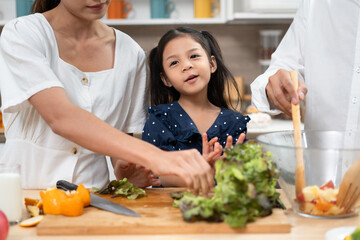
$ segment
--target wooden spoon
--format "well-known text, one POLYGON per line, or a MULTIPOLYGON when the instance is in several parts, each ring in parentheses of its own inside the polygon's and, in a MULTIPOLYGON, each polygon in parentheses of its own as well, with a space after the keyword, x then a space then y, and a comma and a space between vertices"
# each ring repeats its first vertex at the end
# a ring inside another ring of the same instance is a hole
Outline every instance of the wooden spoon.
MULTIPOLYGON (((306 185, 305 182, 304 166, 303 161, 303 153, 301 137, 301 131, 300 108, 299 103, 295 105, 291 103, 292 111, 292 117, 294 132, 294 138, 296 150, 296 166, 295 177, 296 197, 297 197, 301 194, 306 185)), ((291 79, 296 91, 298 90, 298 76, 297 71, 290 71, 290 75, 291 79)))
POLYGON ((346 172, 342 180, 337 197, 337 205, 339 208, 343 208, 343 213, 347 213, 351 211, 357 202, 360 196, 360 158, 358 158, 356 162, 352 164, 346 172))

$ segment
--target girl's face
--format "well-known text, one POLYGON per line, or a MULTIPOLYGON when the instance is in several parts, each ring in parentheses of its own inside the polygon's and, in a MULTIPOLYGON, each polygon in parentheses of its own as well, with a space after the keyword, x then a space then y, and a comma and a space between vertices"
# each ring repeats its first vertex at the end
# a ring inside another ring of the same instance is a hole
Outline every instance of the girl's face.
POLYGON ((182 96, 198 94, 203 91, 207 92, 207 88, 211 77, 211 74, 215 72, 217 67, 215 58, 212 55, 210 60, 205 51, 200 44, 188 36, 183 36, 174 39, 167 43, 163 52, 163 63, 162 61, 164 72, 161 76, 162 80, 166 86, 171 87, 173 86, 182 96))
POLYGON ((99 19, 103 17, 106 13, 110 0, 61 0, 60 4, 71 14, 79 18, 89 20, 99 19))

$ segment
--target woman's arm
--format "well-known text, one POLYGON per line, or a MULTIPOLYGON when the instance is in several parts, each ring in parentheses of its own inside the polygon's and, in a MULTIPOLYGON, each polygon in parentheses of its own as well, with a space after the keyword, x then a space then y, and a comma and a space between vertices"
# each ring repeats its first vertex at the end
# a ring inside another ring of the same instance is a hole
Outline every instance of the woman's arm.
POLYGON ((107 155, 116 159, 120 159, 149 168, 157 175, 177 175, 191 188, 197 193, 201 190, 202 193, 207 193, 214 183, 211 169, 206 161, 197 150, 192 150, 172 152, 166 152, 161 150, 150 144, 130 136, 114 128, 92 114, 74 105, 70 102, 64 89, 59 87, 54 87, 38 92, 28 99, 32 105, 33 105, 55 133, 83 147, 100 154, 107 155))
MULTIPOLYGON (((160 184, 158 179, 153 174, 150 169, 145 168, 139 165, 128 162, 123 160, 111 158, 111 162, 114 170, 114 174, 117 180, 121 180, 125 178, 135 186, 142 188, 144 188, 150 186, 157 186, 160 184)), ((128 133, 129 137, 134 135, 132 133, 128 133)))

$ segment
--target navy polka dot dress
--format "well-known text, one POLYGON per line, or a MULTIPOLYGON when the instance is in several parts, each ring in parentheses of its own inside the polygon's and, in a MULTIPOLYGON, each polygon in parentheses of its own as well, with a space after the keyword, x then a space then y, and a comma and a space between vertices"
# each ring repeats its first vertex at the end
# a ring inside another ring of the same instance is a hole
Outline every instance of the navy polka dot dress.
MULTIPOLYGON (((171 102, 173 103, 163 104, 157 106, 149 107, 149 116, 145 124, 142 135, 142 139, 160 148, 168 151, 183 150, 195 148, 202 154, 202 136, 199 132, 195 124, 190 117, 178 103, 179 102, 171 102)), ((217 136, 220 144, 225 147, 227 136, 233 136, 233 144, 235 144, 240 134, 247 131, 246 125, 250 120, 250 118, 232 110, 222 109, 212 126, 208 129, 207 134, 209 140, 217 136)))

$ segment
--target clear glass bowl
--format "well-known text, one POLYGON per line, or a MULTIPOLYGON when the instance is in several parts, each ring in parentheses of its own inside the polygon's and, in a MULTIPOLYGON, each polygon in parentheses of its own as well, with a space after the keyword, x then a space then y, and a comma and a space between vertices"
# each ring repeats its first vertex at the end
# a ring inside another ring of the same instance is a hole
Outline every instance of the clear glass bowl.
MULTIPOLYGON (((342 179, 346 171, 360 156, 360 132, 321 131, 302 131, 302 147, 303 155, 305 176, 306 186, 321 186, 331 180, 335 187, 334 191, 339 188, 342 179)), ((294 211, 303 216, 319 218, 342 218, 354 216, 358 214, 359 207, 354 208, 350 213, 344 214, 333 211, 324 211, 323 204, 319 205, 319 201, 323 203, 322 199, 323 193, 316 192, 317 187, 308 188, 308 193, 318 196, 319 200, 310 202, 306 201, 306 205, 300 205, 295 192, 296 147, 294 145, 294 140, 293 131, 288 131, 284 132, 276 132, 264 134, 257 137, 257 142, 262 146, 264 150, 272 153, 274 162, 281 171, 279 182, 281 188, 291 204, 294 211)), ((334 199, 328 202, 336 207, 336 193, 334 199)), ((307 198, 310 195, 306 194, 307 198)))

